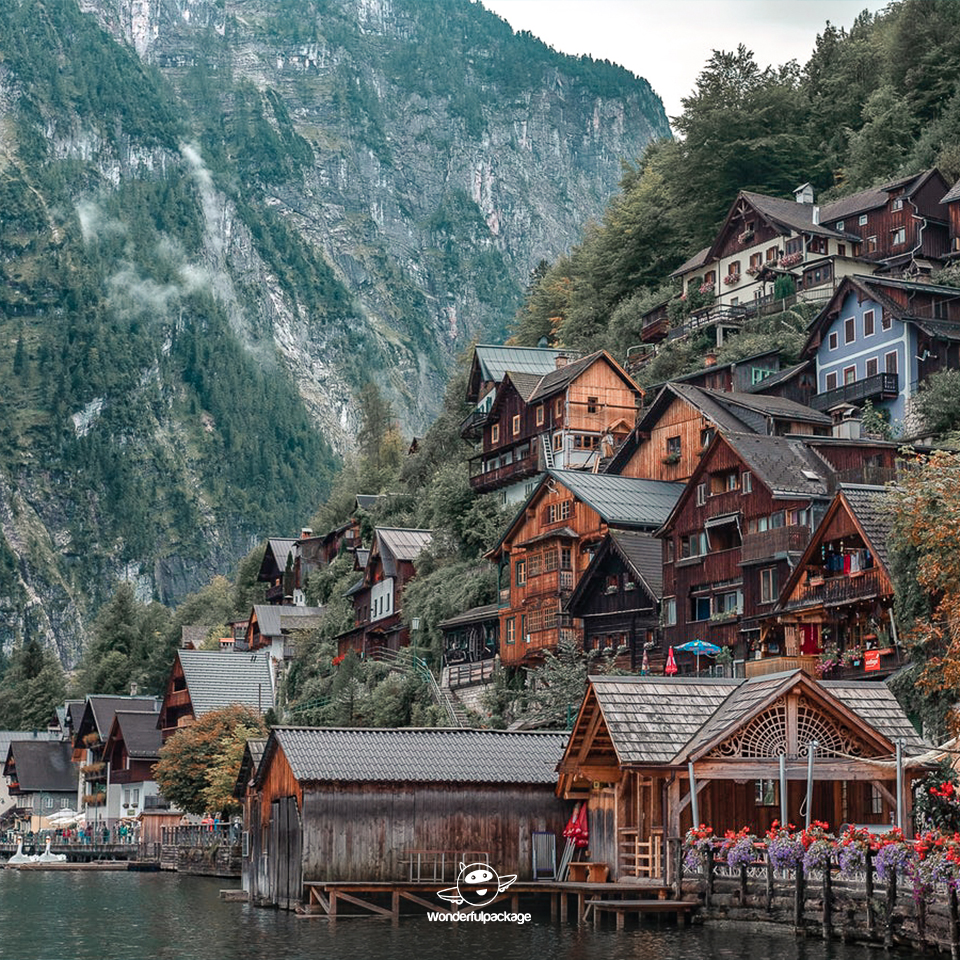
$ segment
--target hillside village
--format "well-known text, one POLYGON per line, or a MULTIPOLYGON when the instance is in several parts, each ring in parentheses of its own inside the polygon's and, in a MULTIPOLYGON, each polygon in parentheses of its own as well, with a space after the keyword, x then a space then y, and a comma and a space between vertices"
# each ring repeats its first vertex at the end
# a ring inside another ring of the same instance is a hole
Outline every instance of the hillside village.
MULTIPOLYGON (((245 883, 256 900, 293 905, 308 874, 318 879, 317 845, 289 883, 259 869, 260 857, 295 859, 313 826, 303 807, 307 783, 318 795, 340 781, 418 783, 493 784, 508 754, 511 789, 533 798, 546 829, 561 831, 570 800, 589 804, 592 818, 609 809, 636 844, 626 857, 615 834, 594 843, 613 876, 661 875, 664 839, 691 826, 692 763, 685 801, 679 793, 687 742, 754 744, 751 784, 714 764, 709 775, 724 784, 703 798, 715 827, 745 813, 768 828, 773 805, 750 785, 775 781, 775 753, 759 743, 775 726, 791 763, 807 748, 807 733, 839 752, 884 756, 899 739, 918 757, 925 745, 884 682, 908 664, 894 609, 890 494, 908 454, 932 449, 912 409, 919 390, 941 371, 960 369, 960 290, 929 279, 960 256, 960 189, 933 169, 819 208, 807 184, 789 201, 741 191, 714 242, 674 272, 680 303, 699 297, 697 308, 679 314, 664 302, 645 318, 643 340, 624 367, 604 349, 579 355, 561 346, 476 345, 471 355, 459 433, 476 446, 467 478, 475 494, 494 495, 509 520, 483 554, 497 584, 489 601, 439 621, 442 651, 423 644, 427 626, 405 609, 405 599, 437 531, 370 523, 391 495, 356 490, 351 515, 331 529, 268 539, 257 575, 266 595, 209 650, 209 625, 185 628, 162 697, 94 694, 64 703, 45 732, 3 734, 5 784, 0 814, 7 829, 40 831, 61 808, 112 835, 122 828, 151 834, 180 823, 183 813, 163 797, 152 772, 166 742, 207 715, 239 704, 273 727, 267 738, 247 741, 236 790, 254 846, 246 855, 245 883), (423 684, 434 704, 424 723, 376 734, 351 722, 308 728, 296 725, 330 702, 306 698, 291 677, 316 650, 329 651, 332 674, 372 663, 423 684), (679 340, 706 332, 719 349, 756 316, 786 311, 798 303, 813 309, 800 362, 784 367, 776 349, 721 365, 711 352, 699 371, 641 389, 637 373, 679 340), (493 694, 551 685, 543 666, 571 654, 593 675, 567 705, 567 732, 531 733, 543 720, 518 720, 515 733, 493 731, 493 694), (348 572, 350 621, 322 647, 306 642, 325 622, 311 582, 336 566, 348 572), (253 828, 271 805, 303 832, 288 850, 253 828), (689 729, 667 736, 661 728, 673 710, 690 719, 689 729), (632 722, 666 740, 630 746, 632 722), (457 759, 469 748, 483 771, 464 773, 457 759), (389 777, 375 768, 390 756, 399 767, 389 777), (352 754, 357 770, 333 770, 352 754), (707 730, 722 707, 724 723, 707 730)), ((859 771, 843 796, 820 784, 814 801, 823 820, 882 823, 911 809, 910 790, 859 771)), ((803 796, 794 782, 780 808, 796 818, 803 796)), ((503 858, 519 863, 530 851, 502 850, 503 858)))

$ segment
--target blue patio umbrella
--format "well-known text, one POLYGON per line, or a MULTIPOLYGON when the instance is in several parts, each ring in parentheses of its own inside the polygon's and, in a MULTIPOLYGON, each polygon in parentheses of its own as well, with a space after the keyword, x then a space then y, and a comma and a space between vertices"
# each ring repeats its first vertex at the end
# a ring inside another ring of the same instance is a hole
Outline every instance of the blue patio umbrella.
POLYGON ((696 664, 697 671, 699 674, 699 660, 701 655, 711 656, 715 656, 720 652, 721 648, 714 644, 698 639, 693 640, 676 647, 677 651, 690 652, 695 654, 697 659, 696 664))

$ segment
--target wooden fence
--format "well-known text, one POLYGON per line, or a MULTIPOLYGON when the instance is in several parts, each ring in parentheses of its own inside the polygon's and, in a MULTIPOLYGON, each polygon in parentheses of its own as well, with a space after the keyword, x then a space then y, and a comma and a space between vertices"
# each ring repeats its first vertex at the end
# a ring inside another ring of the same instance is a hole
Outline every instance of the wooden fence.
POLYGON ((797 934, 819 933, 823 938, 874 943, 888 949, 897 946, 919 951, 949 951, 952 960, 960 960, 960 914, 956 882, 948 880, 919 883, 892 870, 884 877, 876 869, 874 851, 865 850, 863 866, 850 876, 841 872, 834 853, 826 867, 805 871, 802 863, 785 870, 777 869, 764 848, 758 846, 752 863, 731 867, 714 855, 706 855, 697 870, 684 863, 685 848, 682 840, 669 840, 670 875, 676 899, 696 895, 702 903, 704 919, 764 920, 793 926, 797 934))

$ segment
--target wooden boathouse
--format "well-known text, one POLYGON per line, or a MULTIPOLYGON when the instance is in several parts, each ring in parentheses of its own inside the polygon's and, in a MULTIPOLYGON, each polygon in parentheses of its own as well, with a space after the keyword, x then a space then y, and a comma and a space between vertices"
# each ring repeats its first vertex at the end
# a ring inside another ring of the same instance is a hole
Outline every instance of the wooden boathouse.
POLYGON ((332 881, 388 884, 437 878, 439 882, 454 880, 459 860, 485 860, 501 874, 516 874, 520 881, 533 879, 534 834, 560 836, 573 808, 555 793, 556 771, 568 735, 564 732, 520 732, 454 729, 345 729, 277 727, 272 730, 257 764, 252 754, 244 762, 252 775, 245 785, 243 885, 252 903, 292 908, 301 902, 305 885, 332 881))
POLYGON ((749 680, 610 676, 592 677, 559 768, 558 795, 588 804, 591 859, 608 865, 611 879, 667 877, 666 838, 681 838, 691 826, 691 767, 697 795, 699 822, 711 825, 718 835, 747 826, 760 835, 781 817, 780 758, 783 754, 787 794, 784 798, 788 822, 804 823, 809 742, 815 741, 811 816, 836 828, 843 823, 889 825, 898 808, 895 755, 898 740, 903 750, 900 810, 907 831, 911 822, 911 780, 928 770, 920 757, 927 749, 886 685, 867 682, 819 682, 798 670, 749 680))

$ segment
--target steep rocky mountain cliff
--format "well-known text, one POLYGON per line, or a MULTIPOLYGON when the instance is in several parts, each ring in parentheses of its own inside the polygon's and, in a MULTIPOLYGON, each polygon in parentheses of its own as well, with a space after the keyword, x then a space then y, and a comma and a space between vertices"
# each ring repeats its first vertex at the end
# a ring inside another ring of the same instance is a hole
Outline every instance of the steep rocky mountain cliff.
POLYGON ((141 595, 172 602, 229 564, 266 533, 288 532, 313 511, 357 425, 359 387, 372 378, 393 402, 409 435, 421 432, 434 416, 452 360, 473 337, 497 338, 511 317, 533 266, 568 247, 616 188, 622 159, 635 158, 651 138, 668 134, 662 106, 645 82, 610 65, 558 55, 468 0, 83 0, 26 0, 0 8, 0 270, 0 360, 7 384, 0 405, 0 643, 39 634, 71 664, 82 646, 85 620, 121 578, 134 580, 141 595))

